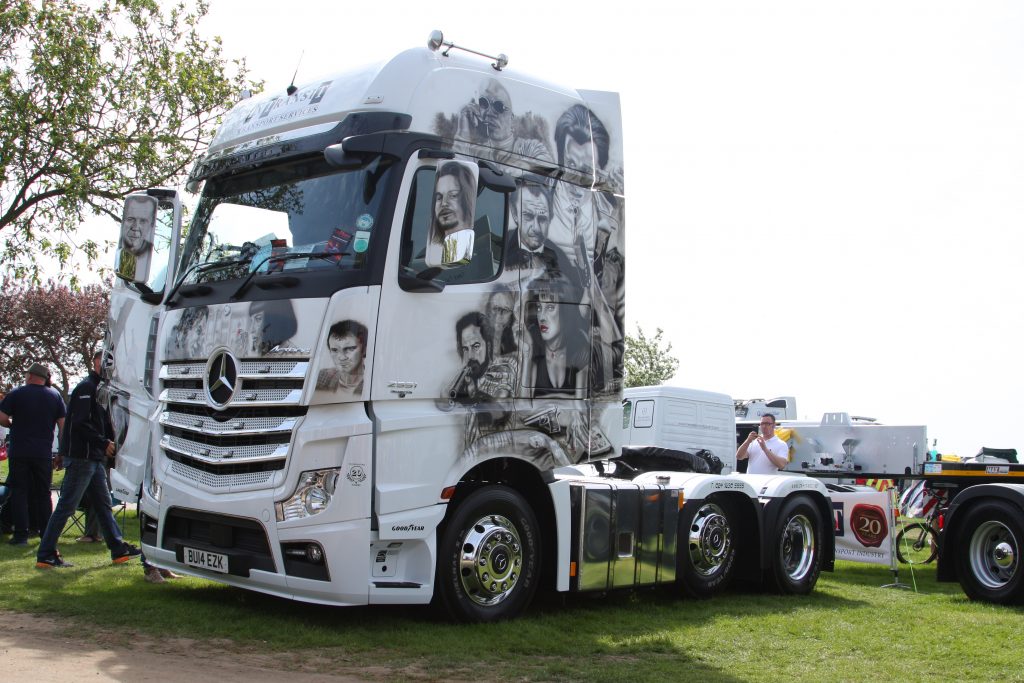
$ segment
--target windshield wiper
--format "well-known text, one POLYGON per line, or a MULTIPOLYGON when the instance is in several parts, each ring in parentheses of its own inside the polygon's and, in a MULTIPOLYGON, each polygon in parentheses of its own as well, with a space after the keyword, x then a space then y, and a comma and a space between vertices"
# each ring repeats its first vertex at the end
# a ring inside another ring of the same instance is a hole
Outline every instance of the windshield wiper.
POLYGON ((269 255, 262 259, 250 273, 235 292, 231 295, 231 299, 238 299, 245 291, 257 275, 260 274, 260 268, 269 261, 274 260, 283 261, 304 258, 332 259, 347 255, 347 252, 292 252, 275 255, 269 255))
POLYGON ((200 274, 226 267, 245 264, 251 261, 251 256, 223 261, 219 261, 211 263, 197 263, 189 267, 176 283, 167 298, 167 304, 172 303, 173 297, 177 293, 184 283, 188 276, 195 272, 200 274))

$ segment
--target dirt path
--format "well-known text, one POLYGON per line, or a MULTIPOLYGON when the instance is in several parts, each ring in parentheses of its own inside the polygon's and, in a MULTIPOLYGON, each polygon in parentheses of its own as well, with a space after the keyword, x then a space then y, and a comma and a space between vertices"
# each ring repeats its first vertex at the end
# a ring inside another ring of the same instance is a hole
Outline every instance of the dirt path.
POLYGON ((0 615, 0 678, 5 681, 31 681, 46 680, 131 681, 210 680, 222 683, 241 681, 248 683, 269 683, 287 680, 291 683, 353 683, 369 681, 374 678, 304 672, 287 666, 291 659, 251 653, 240 654, 188 639, 156 640, 150 637, 141 638, 125 646, 124 634, 98 632, 80 640, 64 623, 56 619, 3 610, 0 615))

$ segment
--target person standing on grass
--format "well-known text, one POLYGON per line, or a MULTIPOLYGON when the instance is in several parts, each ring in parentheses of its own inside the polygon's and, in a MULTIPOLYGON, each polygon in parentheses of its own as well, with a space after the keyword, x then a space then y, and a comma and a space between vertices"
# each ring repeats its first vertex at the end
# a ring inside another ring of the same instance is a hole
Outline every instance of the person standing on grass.
POLYGON ((141 551, 135 546, 125 542, 111 510, 112 505, 106 476, 105 459, 114 454, 113 429, 106 411, 97 396, 100 379, 99 374, 102 352, 96 351, 88 377, 76 386, 69 401, 68 452, 67 468, 57 504, 44 533, 37 554, 36 567, 42 569, 70 567, 57 550, 57 541, 69 517, 74 513, 87 489, 99 517, 100 527, 114 564, 120 564, 140 555, 141 551))
POLYGON ((50 376, 50 369, 40 363, 33 363, 27 371, 25 384, 6 395, 0 403, 0 426, 10 428, 9 441, 9 481, 14 531, 8 544, 16 546, 27 546, 31 524, 40 526, 45 525, 51 511, 50 487, 53 467, 52 446, 55 428, 63 426, 66 412, 63 399, 57 391, 47 386, 50 376))

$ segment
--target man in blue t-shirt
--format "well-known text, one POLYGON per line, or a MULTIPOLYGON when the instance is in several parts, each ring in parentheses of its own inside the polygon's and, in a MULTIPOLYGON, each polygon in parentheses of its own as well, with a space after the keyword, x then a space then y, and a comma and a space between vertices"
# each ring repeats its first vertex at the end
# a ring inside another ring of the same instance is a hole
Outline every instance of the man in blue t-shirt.
POLYGON ((63 427, 66 411, 64 402, 59 393, 46 385, 50 378, 50 370, 42 363, 33 363, 27 371, 26 384, 10 392, 0 403, 0 425, 10 428, 8 453, 9 459, 9 485, 14 529, 10 545, 27 545, 31 520, 35 531, 45 528, 52 510, 50 487, 52 480, 52 446, 56 427, 63 427))

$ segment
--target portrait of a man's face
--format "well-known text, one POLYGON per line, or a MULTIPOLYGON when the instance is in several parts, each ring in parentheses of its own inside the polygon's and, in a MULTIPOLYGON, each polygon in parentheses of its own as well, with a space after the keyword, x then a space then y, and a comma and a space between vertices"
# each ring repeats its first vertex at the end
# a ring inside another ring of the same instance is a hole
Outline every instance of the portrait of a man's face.
POLYGON ((143 254, 152 243, 152 236, 157 206, 156 198, 146 197, 131 197, 126 201, 121 228, 121 245, 123 249, 137 256, 143 254))
POLYGON ((547 238, 551 212, 549 198, 546 192, 531 186, 522 193, 521 225, 519 234, 522 247, 530 251, 540 250, 547 238))
POLYGON ((350 373, 359 368, 363 361, 365 351, 360 340, 353 334, 346 334, 342 336, 331 335, 328 340, 328 347, 331 358, 336 368, 341 372, 350 373))
POLYGON ((512 118, 511 101, 507 90, 497 81, 492 80, 477 101, 477 105, 479 109, 480 131, 485 139, 495 142, 500 142, 512 136, 512 118))
POLYGON ((471 325, 462 329, 460 343, 460 354, 466 366, 473 370, 475 376, 481 375, 486 368, 487 362, 487 348, 486 341, 480 327, 471 325))
POLYGON ((365 325, 354 320, 344 320, 333 324, 329 331, 326 344, 329 360, 326 359, 317 377, 316 390, 337 393, 342 397, 357 397, 362 394, 363 390, 368 331, 365 325))
POLYGON ((436 177, 433 198, 433 217, 431 229, 436 239, 441 239, 459 230, 472 228, 476 202, 477 180, 477 168, 474 164, 456 161, 447 161, 439 164, 436 177))

